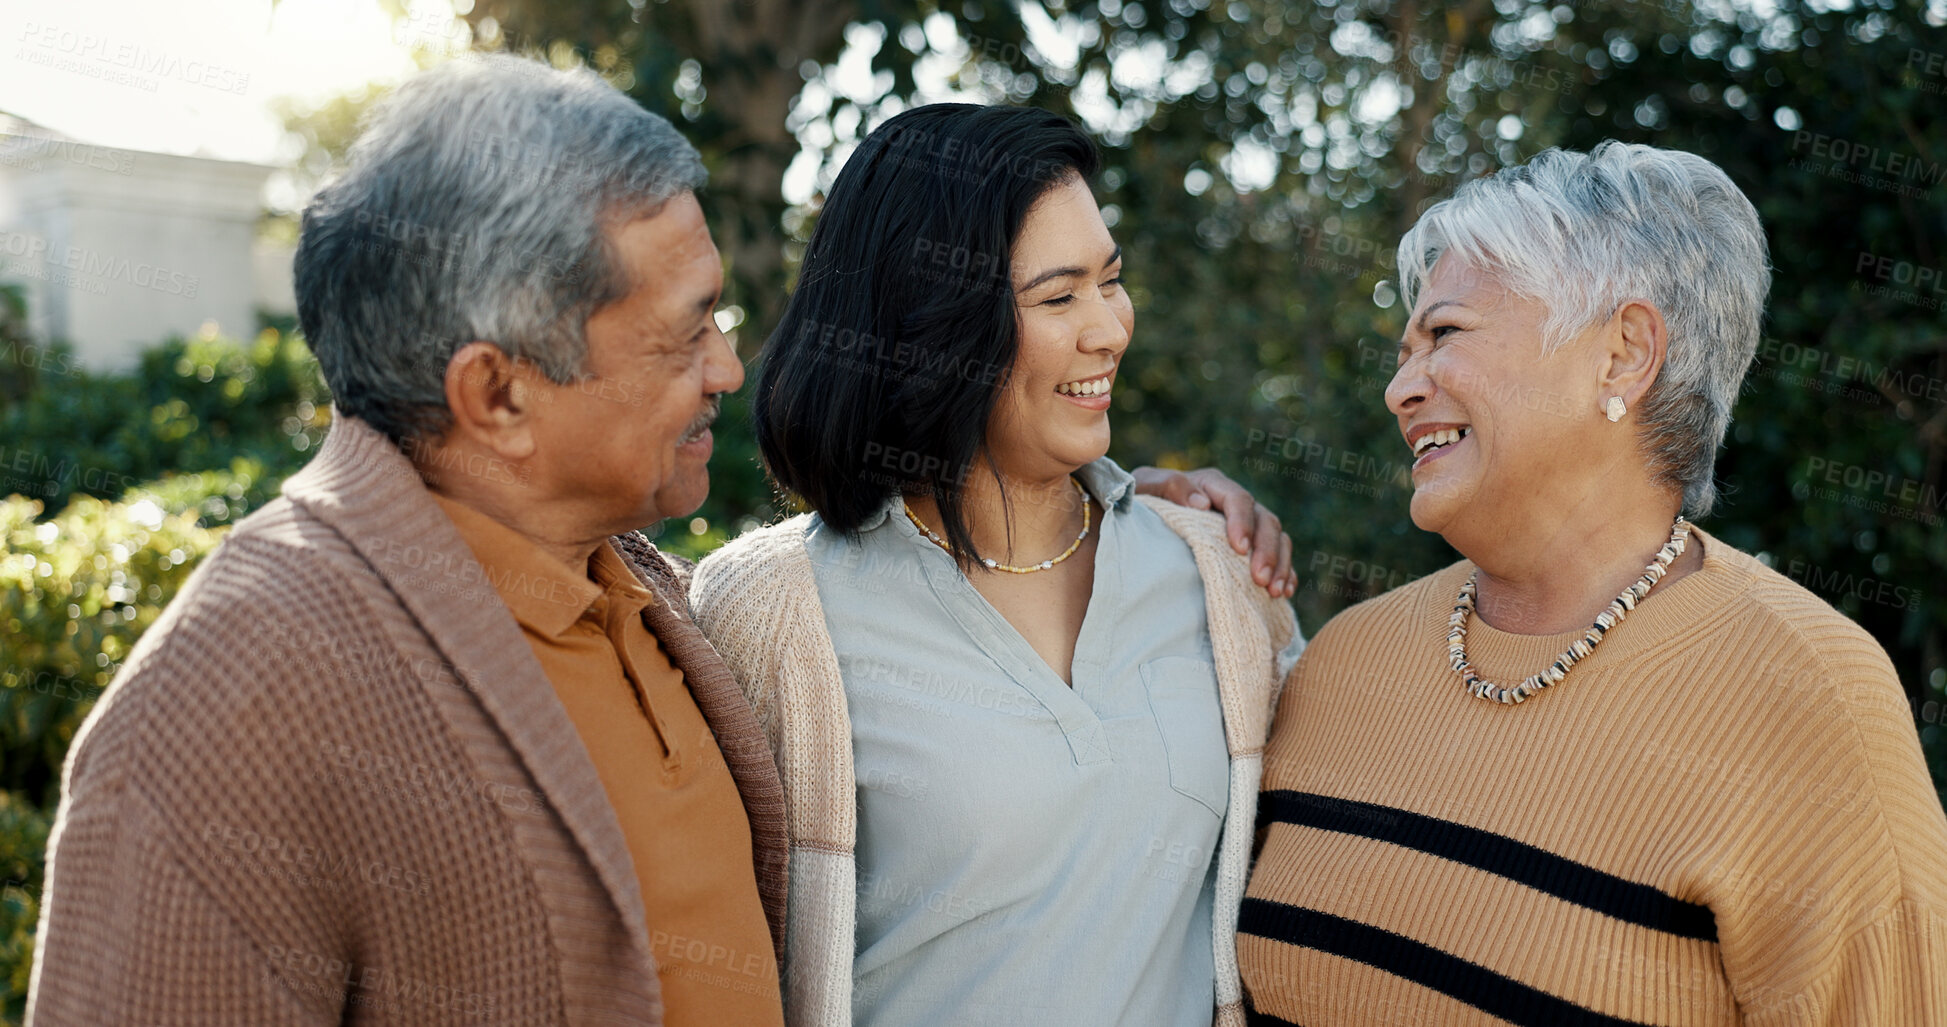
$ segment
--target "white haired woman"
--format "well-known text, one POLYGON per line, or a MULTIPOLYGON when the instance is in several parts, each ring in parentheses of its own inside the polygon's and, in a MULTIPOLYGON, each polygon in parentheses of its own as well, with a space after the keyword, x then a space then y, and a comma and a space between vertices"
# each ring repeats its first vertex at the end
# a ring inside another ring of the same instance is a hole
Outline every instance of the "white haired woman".
POLYGON ((1769 278, 1763 233, 1753 207, 1718 167, 1693 154, 1608 142, 1586 154, 1552 150, 1431 207, 1399 245, 1402 288, 1412 313, 1386 400, 1414 457, 1412 520, 1455 546, 1465 560, 1343 613, 1318 632, 1281 704, 1267 752, 1258 820, 1267 830, 1239 920, 1239 959, 1256 1017, 1268 1024, 1947 1024, 1947 822, 1926 771, 1904 693, 1884 652, 1865 632, 1794 583, 1687 522, 1713 506, 1713 462, 1755 347, 1769 278))

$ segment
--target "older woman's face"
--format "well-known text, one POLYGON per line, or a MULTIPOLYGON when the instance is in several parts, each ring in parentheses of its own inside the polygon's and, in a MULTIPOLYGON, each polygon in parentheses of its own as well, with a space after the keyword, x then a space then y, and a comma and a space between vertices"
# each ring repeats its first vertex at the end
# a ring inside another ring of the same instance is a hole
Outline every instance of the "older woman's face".
POLYGON ((1050 189, 1027 215, 1010 255, 1020 334, 1019 350, 1008 382, 989 423, 987 442, 994 461, 1005 475, 1030 481, 1057 478, 1106 454, 1109 442, 1110 390, 1133 329, 1133 307, 1121 283, 1122 259, 1087 185, 1078 178, 1050 189))
POLYGON ((1437 261, 1401 341, 1398 370, 1384 394, 1413 458, 1411 515, 1417 527, 1442 534, 1464 552, 1473 533, 1519 530, 1527 504, 1571 504, 1601 499, 1586 469, 1603 463, 1619 436, 1600 414, 1598 352, 1574 339, 1543 356, 1542 328, 1548 312, 1541 302, 1512 294, 1495 279, 1448 255, 1437 261))

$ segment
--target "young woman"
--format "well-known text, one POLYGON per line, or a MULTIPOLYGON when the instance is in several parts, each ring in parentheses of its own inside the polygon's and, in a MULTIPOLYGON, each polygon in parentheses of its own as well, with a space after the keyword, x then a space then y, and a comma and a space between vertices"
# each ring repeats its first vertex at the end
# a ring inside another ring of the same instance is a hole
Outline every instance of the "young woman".
POLYGON ((814 512, 737 538, 699 566, 691 592, 699 623, 731 665, 765 725, 784 781, 792 858, 785 982, 788 1019, 795 1024, 976 1023, 1242 1023, 1233 933, 1253 832, 1260 754, 1279 688, 1303 643, 1288 604, 1258 586, 1215 515, 1135 495, 1132 477, 1107 458, 1112 392, 1134 328, 1121 257, 1087 185, 1099 155, 1075 125, 1043 110, 936 104, 895 116, 870 135, 840 173, 806 253, 798 289, 768 346, 752 402, 762 451, 773 477, 814 512))

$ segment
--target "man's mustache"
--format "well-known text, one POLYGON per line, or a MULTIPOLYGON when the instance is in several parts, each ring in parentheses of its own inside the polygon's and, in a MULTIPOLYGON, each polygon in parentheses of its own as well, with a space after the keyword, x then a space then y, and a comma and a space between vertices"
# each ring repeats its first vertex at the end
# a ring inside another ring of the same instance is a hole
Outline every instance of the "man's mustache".
POLYGON ((721 394, 712 396, 704 413, 691 423, 680 439, 684 442, 691 441, 699 436, 712 425, 715 420, 719 417, 721 409, 721 394))

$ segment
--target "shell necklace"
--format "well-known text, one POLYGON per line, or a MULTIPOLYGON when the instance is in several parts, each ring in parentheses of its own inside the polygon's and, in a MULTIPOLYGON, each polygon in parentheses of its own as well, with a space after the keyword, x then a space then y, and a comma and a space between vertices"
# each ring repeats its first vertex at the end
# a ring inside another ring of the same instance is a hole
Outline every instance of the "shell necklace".
POLYGON ((1676 517, 1670 539, 1649 564, 1643 576, 1622 592, 1596 619, 1591 628, 1549 666, 1510 688, 1483 679, 1467 659, 1465 644, 1468 622, 1476 604, 1478 567, 1460 589, 1449 621, 1448 648, 1452 668, 1475 697, 1504 704, 1517 704, 1550 685, 1560 682, 1577 662, 1588 657, 1605 636, 1628 615, 1666 573, 1669 567, 1685 550, 1692 527, 1682 516, 1676 517))

